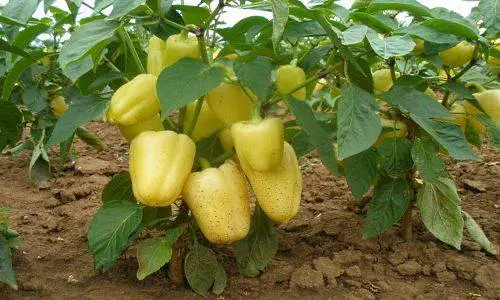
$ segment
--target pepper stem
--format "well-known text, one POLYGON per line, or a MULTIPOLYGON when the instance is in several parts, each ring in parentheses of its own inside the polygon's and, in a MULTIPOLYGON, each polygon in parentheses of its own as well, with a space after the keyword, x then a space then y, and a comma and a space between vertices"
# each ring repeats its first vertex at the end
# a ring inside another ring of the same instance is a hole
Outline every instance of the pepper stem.
POLYGON ((182 40, 183 38, 183 40, 188 38, 189 31, 184 29, 182 30, 181 31, 179 35, 182 40))
POLYGON ((260 121, 262 120, 261 113, 261 105, 260 101, 256 101, 253 106, 252 117, 252 121, 260 121))
POLYGON ((475 82, 471 81, 466 84, 466 87, 472 87, 476 89, 478 93, 479 92, 485 92, 486 90, 482 85, 477 82, 475 82))
POLYGON ((206 170, 205 169, 211 168, 211 166, 210 162, 206 159, 202 157, 200 157, 199 159, 198 157, 198 162, 202 170, 206 170))

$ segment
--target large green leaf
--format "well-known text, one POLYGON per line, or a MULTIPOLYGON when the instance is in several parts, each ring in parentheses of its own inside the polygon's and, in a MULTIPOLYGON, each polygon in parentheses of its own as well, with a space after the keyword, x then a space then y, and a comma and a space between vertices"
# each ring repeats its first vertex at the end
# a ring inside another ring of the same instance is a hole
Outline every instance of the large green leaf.
POLYGON ((299 61, 299 66, 304 69, 305 72, 307 72, 315 67, 320 63, 322 59, 324 59, 332 48, 332 46, 330 45, 326 45, 324 46, 320 46, 313 49, 304 57, 303 57, 301 61, 299 61))
POLYGON ((392 36, 385 38, 380 38, 375 31, 371 30, 372 31, 368 31, 367 38, 374 52, 383 58, 387 59, 398 56, 403 56, 411 52, 416 45, 409 35, 401 36, 392 36))
POLYGON ((291 111, 293 112, 302 128, 307 134, 312 145, 316 147, 321 160, 327 169, 333 174, 337 176, 339 175, 338 167, 336 162, 334 150, 330 136, 320 125, 316 119, 310 107, 306 102, 290 99, 288 101, 291 111))
POLYGON ((361 199, 375 181, 377 175, 378 157, 378 151, 372 147, 364 151, 350 157, 346 158, 343 162, 344 173, 350 189, 355 198, 361 199))
POLYGON ((93 95, 85 96, 75 95, 70 98, 71 104, 68 110, 59 118, 49 139, 46 146, 49 147, 65 140, 72 135, 75 130, 80 126, 103 114, 108 107, 110 101, 101 99, 93 95))
POLYGON ((438 150, 434 142, 429 140, 415 139, 411 151, 412 158, 414 162, 417 169, 424 180, 430 180, 446 176, 446 171, 445 167, 444 162, 440 156, 438 156, 438 150))
POLYGON ((451 156, 458 160, 481 160, 470 148, 463 133, 458 125, 446 122, 437 121, 427 118, 425 118, 412 114, 411 117, 416 123, 430 135, 441 145, 446 149, 451 156))
POLYGON ((97 212, 93 218, 90 225, 87 236, 90 250, 93 256, 95 268, 107 270, 128 246, 135 237, 140 227, 143 211, 143 207, 135 203, 128 201, 111 201, 104 204, 97 212))
POLYGON ((391 32, 397 28, 397 24, 391 19, 385 16, 381 15, 373 15, 368 13, 362 12, 351 12, 350 17, 354 20, 358 21, 364 24, 380 33, 387 33, 391 32))
POLYGON ((343 44, 348 45, 357 44, 363 42, 364 39, 367 33, 369 28, 368 27, 364 25, 354 24, 354 25, 350 27, 346 30, 342 32, 342 36, 343 44))
POLYGON ((223 81, 224 75, 224 68, 217 66, 210 66, 197 59, 189 58, 183 58, 171 66, 163 70, 158 77, 157 86, 157 94, 160 100, 162 112, 162 116, 167 116, 170 112, 183 106, 205 94, 219 85, 223 81))
POLYGON ((257 56, 249 61, 242 63, 236 62, 234 66, 235 73, 243 86, 250 88, 260 101, 264 102, 267 96, 271 82, 271 74, 272 68, 271 61, 265 57, 257 56))
POLYGON ((367 149, 373 145, 381 132, 381 125, 379 116, 374 112, 378 109, 378 105, 373 97, 366 91, 352 84, 345 84, 342 89, 342 98, 338 104, 338 117, 337 121, 338 127, 337 139, 339 151, 339 158, 341 160, 361 152, 367 149))
POLYGON ((235 253, 239 268, 240 273, 246 276, 253 277, 258 275, 276 255, 278 248, 278 238, 275 231, 273 222, 267 217, 261 209, 257 206, 252 217, 251 227, 247 236, 243 239, 234 244, 235 253))
POLYGON ((35 25, 27 27, 22 31, 16 34, 16 35, 12 44, 17 47, 23 49, 29 45, 36 37, 50 28, 50 26, 46 24, 42 23, 40 23, 35 25))
POLYGON ((386 230, 402 217, 407 208, 408 208, 410 187, 409 182, 404 178, 385 178, 375 186, 374 194, 369 204, 363 232, 363 237, 372 237, 386 230))
POLYGON ((454 35, 474 40, 477 40, 479 36, 476 28, 467 26, 454 20, 444 19, 440 19, 437 18, 433 19, 429 19, 421 23, 421 25, 428 27, 443 33, 453 34, 454 35))
POLYGON ((32 85, 25 88, 24 92, 22 96, 23 102, 26 106, 27 109, 34 113, 38 113, 47 108, 48 104, 47 100, 47 91, 40 89, 38 89, 36 85, 32 85))
POLYGON ((77 60, 71 62, 66 65, 62 71, 64 75, 73 81, 77 80, 83 75, 89 71, 92 70, 93 65, 92 58, 90 55, 86 55, 77 60))
POLYGON ((304 21, 302 22, 298 22, 286 27, 286 28, 283 34, 283 39, 297 39, 305 37, 325 36, 327 34, 317 21, 304 21))
POLYGON ((413 15, 420 16, 424 16, 428 17, 432 15, 430 10, 425 6, 421 4, 415 0, 373 0, 370 4, 367 9, 368 12, 371 12, 383 10, 402 11, 406 11, 413 15))
POLYGON ((0 50, 23 56, 24 57, 29 58, 29 54, 22 49, 15 45, 12 45, 6 41, 0 38, 0 50))
POLYGON ((32 156, 30 161, 28 174, 31 182, 35 184, 38 184, 51 178, 50 171, 50 167, 48 155, 41 143, 34 148, 32 152, 32 156))
POLYGON ((7 143, 14 143, 18 141, 21 137, 22 133, 22 114, 14 103, 5 101, 0 101, 0 137, 3 137, 7 143))
POLYGON ((289 13, 288 8, 288 0, 270 0, 272 6, 273 18, 273 23, 272 42, 275 49, 276 49, 285 29, 285 26, 288 20, 289 13))
POLYGON ((373 93, 374 86, 372 74, 370 68, 370 66, 367 61, 362 58, 356 58, 357 63, 361 67, 364 72, 364 74, 357 69, 349 60, 345 60, 345 74, 349 82, 350 82, 357 86, 362 88, 369 93, 373 93))
POLYGON ((115 0, 113 3, 113 8, 107 19, 110 20, 116 19, 124 16, 137 7, 146 1, 144 0, 115 0))
POLYGON ((37 8, 41 0, 9 0, 5 6, 2 11, 2 16, 22 23, 26 23, 32 16, 37 8))
POLYGON ((480 245, 484 249, 491 254, 496 255, 497 251, 496 246, 492 243, 491 243, 483 231, 473 218, 467 212, 462 211, 463 216, 464 214, 465 220, 464 225, 470 237, 480 245))
POLYGON ((220 283, 215 280, 224 280, 220 273, 220 267, 214 252, 210 249, 197 243, 186 256, 184 263, 184 271, 190 287, 197 293, 204 296, 212 286, 220 288, 220 283))
POLYGON ((451 179, 445 178, 439 178, 434 180, 424 181, 424 185, 419 188, 417 196, 417 202, 421 215, 423 221, 427 229, 435 236, 442 241, 453 246, 460 250, 463 232, 464 222, 461 213, 460 199, 457 193, 455 185, 451 179))
POLYGON ((124 171, 114 176, 102 190, 101 199, 103 203, 112 202, 110 201, 116 200, 125 201, 136 202, 132 189, 132 185, 130 176, 129 172, 124 171))
POLYGON ((441 44, 457 44, 458 42, 457 37, 451 34, 443 33, 439 31, 434 28, 425 26, 421 24, 416 24, 406 27, 401 27, 394 33, 399 34, 404 34, 406 33, 432 43, 441 44))
POLYGON ((480 0, 477 7, 481 13, 483 22, 485 26, 489 31, 492 36, 500 32, 500 0, 480 0))
POLYGON ((80 59, 90 52, 94 47, 99 45, 102 42, 107 40, 113 36, 115 31, 118 27, 119 23, 111 21, 106 21, 102 19, 98 19, 96 20, 85 24, 76 29, 72 34, 69 40, 64 43, 59 56, 59 63, 62 69, 66 68, 66 66, 72 62, 80 59))
POLYGON ((18 287, 14 271, 12 265, 12 256, 8 241, 3 234, 0 234, 0 282, 8 285, 16 291, 18 287))
POLYGON ((29 52, 30 57, 25 57, 16 61, 15 63, 8 72, 5 78, 1 95, 3 100, 8 100, 17 81, 24 71, 33 64, 40 58, 47 54, 42 51, 29 52))
POLYGON ((389 175, 394 176, 401 175, 405 173, 411 169, 413 165, 413 161, 411 155, 411 151, 412 145, 411 141, 404 137, 389 137, 384 139, 381 143, 378 148, 378 152, 380 156, 380 161, 381 165, 389 175))
POLYGON ((141 241, 137 249, 137 258, 139 266, 136 275, 139 280, 143 280, 144 278, 157 271, 167 263, 170 261, 172 254, 172 246, 169 242, 167 238, 163 237, 157 238, 151 238, 141 241))

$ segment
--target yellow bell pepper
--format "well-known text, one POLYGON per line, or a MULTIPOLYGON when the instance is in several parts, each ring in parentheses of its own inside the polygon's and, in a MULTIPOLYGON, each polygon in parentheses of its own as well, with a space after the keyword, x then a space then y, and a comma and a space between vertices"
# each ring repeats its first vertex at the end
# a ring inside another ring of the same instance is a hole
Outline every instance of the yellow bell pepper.
POLYGON ((119 125, 119 129, 122 135, 130 142, 137 136, 141 133, 147 131, 163 131, 164 129, 160 116, 157 113, 153 118, 144 120, 138 123, 132 125, 126 126, 119 125))
POLYGON ((57 96, 53 98, 50 104, 51 107, 54 115, 58 117, 62 116, 69 106, 68 105, 65 101, 65 98, 61 96, 57 96))
MULTIPOLYGON (((303 70, 299 67, 289 64, 291 65, 284 65, 279 67, 276 73, 276 83, 277 91, 281 94, 286 94, 305 82, 306 76, 303 70)), ((306 91, 305 86, 291 94, 296 100, 305 100, 306 96, 306 91)))
POLYGON ((195 172, 190 174, 183 189, 184 200, 190 209, 200 229, 205 237, 211 242, 217 244, 229 244, 237 241, 245 237, 248 233, 250 226, 250 221, 251 217, 249 203, 249 198, 246 180, 237 167, 229 163, 225 163, 218 168, 208 168, 200 172, 195 172))
POLYGON ((466 117, 466 111, 464 106, 456 103, 454 103, 451 108, 450 111, 453 117, 454 122, 458 125, 459 125, 463 133, 464 131, 465 133, 466 117))
POLYGON ((378 147, 384 139, 392 137, 406 137, 408 134, 408 127, 406 123, 400 120, 391 120, 380 117, 382 128, 383 130, 374 144, 375 147, 378 147), (386 131, 387 129, 391 129, 391 131, 386 131), (383 129, 385 128, 386 130, 383 129))
MULTIPOLYGON (((390 69, 382 69, 375 71, 372 75, 374 86, 374 93, 376 94, 380 94, 386 92, 392 88, 393 84, 393 82, 390 69)), ((400 76, 399 72, 396 72, 396 77, 400 76)))
POLYGON ((201 55, 198 44, 197 38, 193 36, 189 36, 187 31, 180 32, 182 33, 169 36, 166 42, 166 65, 167 67, 173 64, 179 60, 183 58, 188 57, 200 59, 201 55))
MULTIPOLYGON (((500 66, 500 59, 499 57, 495 57, 490 54, 488 58, 487 63, 492 66, 500 66)), ((493 46, 493 48, 499 51, 500 51, 500 44, 496 44, 498 45, 493 46)))
POLYGON ((167 64, 166 45, 165 41, 155 36, 154 36, 149 39, 147 62, 147 72, 158 77, 161 72, 166 66, 167 64))
POLYGON ((474 53, 474 46, 466 41, 463 41, 455 46, 449 49, 439 52, 439 55, 443 61, 443 65, 447 66, 451 68, 459 67, 470 61, 473 57, 474 53))
POLYGON ((283 157, 279 166, 271 170, 264 172, 259 172, 252 169, 248 162, 240 157, 241 166, 251 185, 258 203, 261 208, 269 218, 278 223, 285 223, 295 216, 298 211, 300 203, 302 188, 302 178, 295 152, 291 145, 284 141, 284 146, 283 157))
POLYGON ((283 156, 284 138, 284 126, 280 119, 276 118, 268 118, 270 119, 255 121, 246 121, 238 122, 232 125, 231 130, 233 140, 238 157, 246 161, 253 170, 261 172, 269 171, 280 165, 283 156))
POLYGON ((229 127, 236 122, 250 119, 253 105, 251 97, 255 98, 254 94, 250 91, 245 92, 241 86, 225 82, 222 82, 219 86, 207 93, 205 100, 216 117, 224 123, 225 127, 229 127))
POLYGON ((110 106, 107 113, 107 119, 111 122, 126 126, 135 124, 147 119, 151 118, 160 112, 160 104, 156 92, 156 76, 149 74, 141 74, 119 88, 112 97, 110 106))
MULTIPOLYGON (((231 130, 227 128, 223 128, 219 133, 219 140, 221 144, 224 151, 226 152, 234 148, 234 142, 232 137, 231 130)), ((235 163, 239 164, 239 160, 237 154, 233 154, 231 158, 235 163)))
POLYGON ((415 42, 415 46, 413 50, 413 53, 417 55, 423 54, 425 50, 424 47, 424 40, 418 38, 414 38, 413 41, 415 42))
POLYGON ((169 206, 178 198, 193 166, 196 148, 194 143, 188 136, 170 131, 151 132, 147 131, 142 133, 133 140, 130 147, 129 162, 130 173, 134 195, 138 201, 148 206, 159 207, 169 206))
MULTIPOLYGON (((483 109, 491 118, 496 125, 500 125, 500 90, 486 90, 481 92, 473 94, 483 109)), ((468 102, 465 103, 465 108, 472 126, 474 127, 476 131, 484 135, 486 132, 486 127, 479 121, 472 116, 483 113, 478 109, 468 102)))
MULTIPOLYGON (((201 108, 196 124, 192 132, 191 137, 195 142, 203 138, 209 137, 220 129, 224 127, 224 125, 221 120, 219 120, 211 110, 205 100, 201 108)), ((195 102, 189 103, 186 107, 186 112, 184 118, 183 127, 184 131, 186 131, 194 116, 196 104, 196 100, 195 102)))

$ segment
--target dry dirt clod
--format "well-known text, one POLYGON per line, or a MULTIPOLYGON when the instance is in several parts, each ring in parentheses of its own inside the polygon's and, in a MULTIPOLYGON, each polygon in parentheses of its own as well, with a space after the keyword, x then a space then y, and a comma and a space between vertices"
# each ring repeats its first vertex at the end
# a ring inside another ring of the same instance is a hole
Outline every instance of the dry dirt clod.
POLYGON ((320 271, 313 270, 307 263, 299 268, 292 274, 290 282, 290 287, 292 288, 297 287, 307 289, 316 289, 324 287, 324 282, 323 275, 320 271))
POLYGON ((394 266, 400 265, 406 261, 409 255, 407 251, 405 250, 399 250, 395 252, 392 252, 387 258, 390 263, 394 266))
POLYGON ((376 299, 376 298, 371 292, 366 289, 362 288, 360 288, 354 292, 354 297, 355 295, 356 299, 369 300, 376 299))
POLYGON ((44 201, 44 208, 53 208, 59 205, 59 200, 54 197, 50 197, 44 201))
POLYGON ((320 257, 314 260, 313 261, 313 265, 316 270, 319 271, 324 275, 327 280, 329 286, 335 286, 337 283, 336 278, 343 274, 344 270, 339 265, 328 258, 324 257, 320 257))
POLYGON ((422 266, 417 262, 413 260, 404 263, 396 267, 397 272, 402 275, 407 276, 417 275, 418 274, 422 272, 422 266))
POLYGON ((361 274, 362 276, 361 270, 359 266, 352 266, 347 269, 346 269, 345 273, 350 277, 361 277, 361 274))
POLYGON ((60 193, 60 197, 62 202, 66 203, 69 202, 76 201, 76 197, 74 193, 72 191, 68 190, 62 190, 60 193))
POLYGON ((75 170, 79 173, 85 175, 97 174, 114 173, 115 169, 110 162, 95 158, 89 157, 82 157, 77 160, 75 167, 75 170))
POLYGON ((445 271, 438 272, 436 273, 437 281, 441 283, 445 283, 450 282, 457 280, 457 278, 455 274, 451 272, 445 270, 445 271))
POLYGON ((291 274, 294 270, 293 266, 290 265, 285 262, 277 261, 273 261, 267 267, 265 272, 261 274, 260 280, 266 283, 273 284, 288 281, 290 278, 291 274))
POLYGON ((484 182, 475 180, 466 179, 462 179, 462 181, 465 187, 466 188, 473 191, 480 192, 486 192, 487 188, 486 184, 484 182))
POLYGON ((343 250, 339 252, 333 254, 334 257, 333 260, 341 264, 347 265, 351 265, 360 262, 362 257, 362 252, 358 250, 343 250))
POLYGON ((477 285, 484 288, 498 290, 500 293, 500 267, 497 265, 484 265, 478 269, 474 281, 477 285))

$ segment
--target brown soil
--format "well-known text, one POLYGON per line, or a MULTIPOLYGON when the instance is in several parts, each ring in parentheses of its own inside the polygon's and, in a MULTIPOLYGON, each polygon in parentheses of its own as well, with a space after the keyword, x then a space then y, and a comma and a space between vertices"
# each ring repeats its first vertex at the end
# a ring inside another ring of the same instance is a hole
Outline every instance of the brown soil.
MULTIPOLYGON (((264 299, 463 299, 479 297, 490 299, 500 299, 500 266, 498 258, 485 254, 478 245, 465 238, 462 251, 457 251, 435 239, 414 215, 414 242, 404 242, 400 236, 400 227, 396 226, 376 239, 362 240, 361 235, 364 208, 353 199, 344 180, 333 179, 315 157, 301 160, 304 177, 304 190, 300 213, 289 223, 279 228, 280 246, 278 254, 266 271, 256 278, 244 278, 238 274, 235 261, 229 247, 217 247, 216 251, 225 266, 229 276, 227 290, 217 299, 234 299, 246 297, 264 299)), ((171 284, 165 270, 140 281, 135 278, 137 264, 133 247, 109 270, 103 273, 94 271, 92 259, 86 244, 86 232, 92 217, 100 206, 100 192, 114 173, 127 168, 127 145, 113 126, 93 122, 89 127, 107 142, 108 150, 99 152, 78 141, 79 158, 74 167, 67 168, 62 176, 38 187, 31 186, 27 179, 28 155, 0 157, 0 207, 12 207, 12 227, 20 233, 23 243, 14 253, 14 265, 19 284, 19 291, 14 291, 4 286, 0 288, 0 299, 28 299, 32 298, 69 299, 151 299, 155 298, 188 299, 199 297, 187 287, 176 287, 171 284)), ((463 200, 463 209, 473 216, 493 242, 500 241, 499 195, 500 171, 499 151, 486 148, 481 150, 483 162, 448 162, 463 200)))

